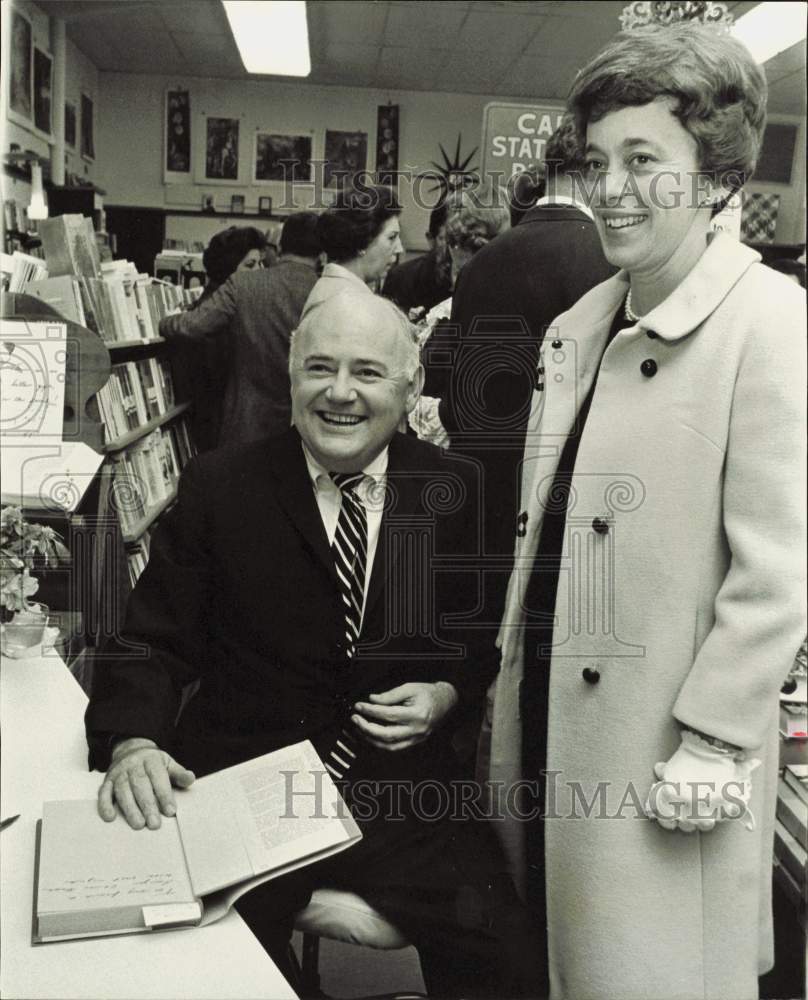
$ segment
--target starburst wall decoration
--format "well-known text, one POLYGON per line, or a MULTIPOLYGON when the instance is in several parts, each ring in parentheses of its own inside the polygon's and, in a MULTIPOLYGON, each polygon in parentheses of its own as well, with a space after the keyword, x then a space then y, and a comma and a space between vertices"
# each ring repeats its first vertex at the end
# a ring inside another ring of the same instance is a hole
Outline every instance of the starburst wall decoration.
POLYGON ((430 188, 430 192, 441 191, 442 197, 473 185, 478 179, 477 166, 469 167, 470 162, 477 152, 479 147, 475 147, 470 154, 461 160, 462 133, 458 135, 454 157, 450 158, 441 143, 438 144, 443 158, 443 164, 430 161, 435 170, 424 172, 418 176, 424 178, 433 179, 437 182, 430 188))

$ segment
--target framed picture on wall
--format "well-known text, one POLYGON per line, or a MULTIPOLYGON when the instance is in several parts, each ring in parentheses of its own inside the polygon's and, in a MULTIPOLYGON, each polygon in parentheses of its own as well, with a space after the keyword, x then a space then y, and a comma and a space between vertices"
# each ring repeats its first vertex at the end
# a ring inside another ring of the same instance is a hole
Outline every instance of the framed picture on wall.
POLYGON ((51 56, 38 48, 34 47, 33 70, 33 114, 35 127, 50 138, 52 127, 52 76, 53 62, 51 56))
POLYGON ((92 98, 88 95, 82 92, 81 97, 81 119, 80 124, 81 154, 85 159, 93 160, 95 156, 94 143, 94 106, 92 98))
POLYGON ((275 134, 258 130, 255 134, 255 144, 253 182, 281 182, 288 181, 311 182, 312 136, 275 134))
POLYGON ((398 169, 399 141, 399 105, 388 104, 378 106, 377 111, 376 168, 377 182, 384 185, 394 185, 398 169))
POLYGON ((9 47, 9 63, 10 67, 8 96, 8 113, 9 119, 25 126, 31 125, 32 117, 32 27, 30 21, 16 9, 11 12, 10 40, 9 47))
POLYGON ((205 175, 206 179, 212 179, 236 181, 238 177, 239 151, 239 118, 206 117, 206 138, 205 175))
POLYGON ((77 130, 76 127, 77 123, 76 106, 74 102, 65 102, 64 121, 65 135, 64 135, 66 147, 67 146, 75 151, 76 145, 77 130))
POLYGON ((324 186, 334 185, 339 187, 359 173, 366 170, 367 156, 367 133, 326 130, 325 137, 325 151, 324 186))
POLYGON ((191 166, 191 129, 190 96, 189 91, 180 89, 172 90, 166 90, 165 103, 165 150, 164 171, 166 184, 173 180, 188 183, 191 166), (172 177, 178 173, 179 177, 172 177))
POLYGON ((231 214, 244 214, 245 210, 245 195, 235 194, 231 196, 231 214))
POLYGON ((259 199, 258 210, 258 214, 262 216, 271 216, 272 212, 272 198, 268 196, 260 196, 259 199))

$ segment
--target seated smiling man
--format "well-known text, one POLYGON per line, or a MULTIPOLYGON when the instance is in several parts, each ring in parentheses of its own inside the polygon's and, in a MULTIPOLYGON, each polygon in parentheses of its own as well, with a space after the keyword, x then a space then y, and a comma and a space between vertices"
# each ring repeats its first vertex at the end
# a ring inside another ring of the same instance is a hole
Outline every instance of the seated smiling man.
POLYGON ((480 648, 474 633, 446 622, 476 608, 479 585, 475 572, 457 568, 474 556, 481 498, 465 463, 396 430, 419 395, 424 375, 408 322, 394 305, 378 297, 347 291, 312 309, 293 337, 290 359, 294 427, 280 437, 206 454, 190 462, 180 481, 178 502, 155 531, 150 560, 130 600, 123 634, 100 662, 86 719, 91 767, 108 771, 99 792, 99 815, 110 821, 119 809, 134 828, 154 828, 175 809, 172 785, 184 788, 200 776, 308 737, 337 782, 363 833, 363 840, 339 855, 259 886, 235 905, 256 935, 294 985, 287 951, 293 918, 320 884, 338 885, 358 892, 396 924, 419 949, 428 990, 443 996, 541 995, 542 971, 536 967, 534 937, 487 823, 458 808, 450 793, 459 771, 450 740, 459 720, 478 710, 495 668, 494 650, 480 648), (180 713, 183 689, 195 681, 199 690, 180 713))

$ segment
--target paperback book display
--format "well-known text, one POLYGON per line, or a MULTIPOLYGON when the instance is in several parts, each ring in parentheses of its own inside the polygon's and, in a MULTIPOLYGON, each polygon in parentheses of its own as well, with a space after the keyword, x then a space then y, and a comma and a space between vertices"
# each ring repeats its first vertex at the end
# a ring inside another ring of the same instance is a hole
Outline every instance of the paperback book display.
POLYGON ((109 381, 96 395, 108 445, 132 431, 142 427, 154 418, 165 415, 175 404, 173 383, 168 363, 161 358, 151 357, 141 360, 113 365, 109 381))
POLYGON ((806 865, 808 858, 808 764, 790 764, 785 767, 779 781, 775 829, 775 854, 778 861, 781 882, 800 910, 801 916, 805 918, 805 902, 808 885, 808 872, 806 865))
POLYGON ((2 290, 15 293, 29 290, 25 287, 31 282, 47 276, 47 269, 43 259, 15 249, 12 254, 4 253, 0 254, 0 271, 2 275, 2 290))
POLYGON ((135 535, 140 522, 156 508, 173 499, 180 473, 192 453, 186 421, 181 420, 158 428, 129 448, 115 456, 115 471, 117 504, 123 535, 135 535))

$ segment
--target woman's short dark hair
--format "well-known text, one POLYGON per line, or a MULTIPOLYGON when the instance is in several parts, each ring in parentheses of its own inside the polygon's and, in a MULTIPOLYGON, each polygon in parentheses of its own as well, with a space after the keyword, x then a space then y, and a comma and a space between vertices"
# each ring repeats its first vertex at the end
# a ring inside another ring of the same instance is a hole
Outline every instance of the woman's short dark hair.
POLYGON ((736 191, 747 182, 755 169, 765 124, 767 85, 763 70, 757 65, 747 48, 732 36, 707 25, 688 23, 661 27, 647 27, 619 33, 609 45, 577 73, 568 100, 580 137, 585 138, 587 125, 622 107, 644 105, 660 98, 673 98, 672 113, 697 143, 700 168, 716 182, 736 191))
POLYGON ((339 194, 333 206, 325 210, 320 216, 318 222, 318 233, 322 247, 331 262, 342 263, 353 259, 376 238, 388 220, 400 214, 401 208, 392 189, 384 186, 369 186, 349 188, 339 194))
POLYGON ((217 287, 225 281, 237 268, 242 259, 253 249, 263 251, 266 246, 266 237, 256 228, 247 226, 243 227, 233 226, 213 236, 203 254, 203 263, 207 276, 209 286, 217 287))

